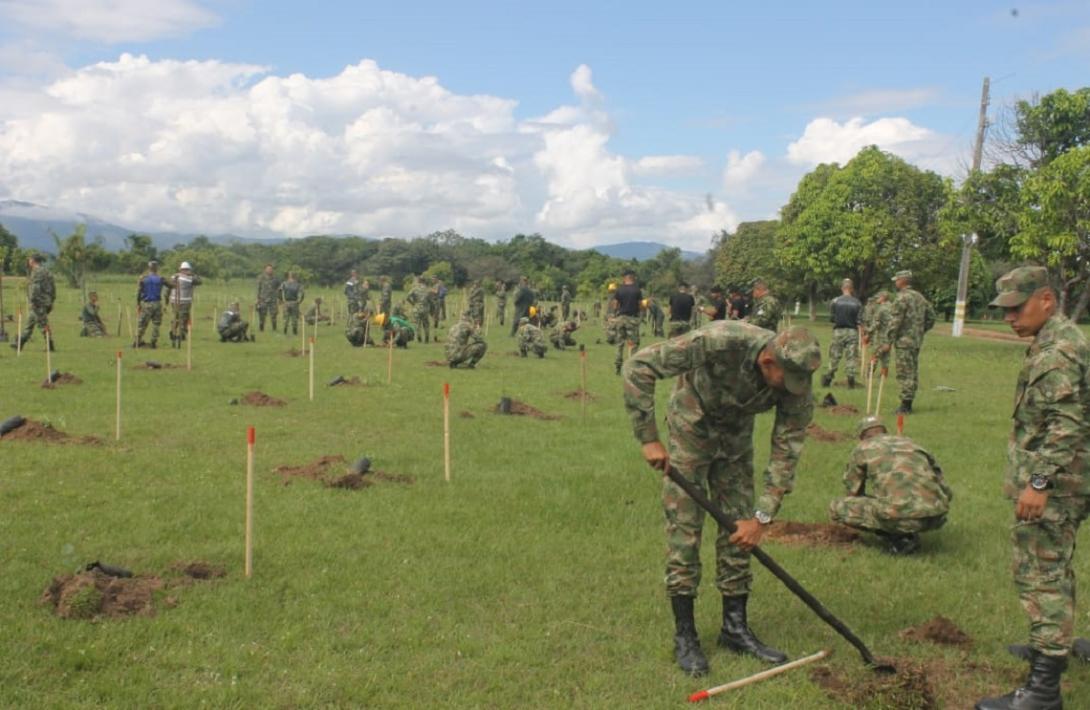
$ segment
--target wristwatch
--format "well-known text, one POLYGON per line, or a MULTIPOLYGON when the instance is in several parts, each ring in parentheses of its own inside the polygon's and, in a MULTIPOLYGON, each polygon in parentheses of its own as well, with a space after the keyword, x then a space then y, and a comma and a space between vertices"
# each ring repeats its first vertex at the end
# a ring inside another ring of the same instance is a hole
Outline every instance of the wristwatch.
POLYGON ((1034 491, 1042 492, 1052 488, 1053 484, 1051 480, 1047 476, 1040 474, 1033 474, 1030 479, 1030 486, 1034 491))
POLYGON ((769 525, 772 521, 772 517, 768 514, 762 511, 758 510, 754 512, 754 518, 762 525, 769 525))

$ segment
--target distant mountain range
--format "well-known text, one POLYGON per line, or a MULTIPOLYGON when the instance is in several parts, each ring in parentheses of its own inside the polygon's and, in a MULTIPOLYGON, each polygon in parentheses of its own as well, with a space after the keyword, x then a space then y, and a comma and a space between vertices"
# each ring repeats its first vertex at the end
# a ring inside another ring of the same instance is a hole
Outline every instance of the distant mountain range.
MULTIPOLYGON (((84 213, 67 211, 16 200, 0 200, 0 224, 18 237, 20 247, 54 253, 56 248, 52 237, 53 233, 63 238, 71 234, 78 224, 85 224, 88 242, 100 236, 107 250, 118 251, 125 249, 125 238, 134 233, 150 235, 156 248, 167 249, 177 244, 186 243, 200 235, 171 232, 157 232, 117 225, 84 213)), ((644 260, 653 258, 669 246, 661 243, 633 241, 593 247, 597 252, 614 258, 644 260)), ((249 238, 226 234, 206 235, 211 242, 222 244, 244 242, 272 244, 284 241, 287 237, 249 238)), ((682 259, 689 260, 700 258, 703 254, 682 250, 682 259)))

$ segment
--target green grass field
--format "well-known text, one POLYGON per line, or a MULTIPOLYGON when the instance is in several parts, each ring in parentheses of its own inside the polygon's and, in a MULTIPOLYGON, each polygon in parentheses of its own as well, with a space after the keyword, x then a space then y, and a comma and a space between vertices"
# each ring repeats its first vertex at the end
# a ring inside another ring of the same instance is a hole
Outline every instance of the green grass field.
MULTIPOLYGON (((200 288, 191 373, 164 335, 157 352, 128 349, 128 338, 78 339, 78 293, 63 287, 52 318, 58 343, 52 366, 82 378, 84 384, 42 389, 47 364, 38 334, 19 359, 5 346, 0 353, 0 418, 19 413, 75 435, 101 437, 101 447, 0 442, 0 535, 4 575, 0 581, 0 707, 679 707, 690 692, 754 673, 763 667, 714 648, 720 605, 709 575, 698 603, 698 625, 713 668, 710 677, 694 681, 677 672, 671 657, 672 620, 662 587, 663 538, 658 476, 644 466, 623 409, 612 354, 595 322, 575 334, 588 348, 590 404, 584 421, 579 402, 564 396, 579 387, 579 355, 550 351, 544 360, 515 358, 507 328, 489 327, 489 353, 475 372, 425 366, 442 358, 442 345, 418 345, 394 353, 393 384, 386 385, 386 351, 349 347, 339 324, 318 331, 316 400, 307 401, 307 359, 284 355, 299 339, 260 333, 255 344, 219 344, 210 319, 215 302, 232 295, 253 296, 251 283, 200 288), (98 559, 143 573, 163 574, 176 561, 201 559, 228 567, 227 578, 176 590, 177 607, 160 606, 156 616, 92 622, 59 619, 37 601, 52 577, 98 559), (371 457, 376 469, 415 476, 415 485, 383 483, 357 491, 332 489, 302 479, 285 486, 272 468, 334 454, 371 457), (243 578, 245 431, 252 424, 257 430, 254 577, 243 578), (442 480, 442 383, 451 383, 453 482, 442 480), (561 418, 551 421, 494 415, 490 410, 505 393, 561 418), (115 352, 123 348, 123 420, 121 442, 114 442, 115 352), (228 401, 253 389, 288 401, 282 409, 233 406, 228 401), (329 388, 324 383, 337 374, 360 377, 365 386, 329 388), (183 368, 151 371, 134 367, 151 357, 183 368)), ((1007 532, 1013 508, 1000 494, 1013 387, 1023 348, 1014 343, 929 336, 922 355, 921 392, 906 432, 935 453, 957 493, 947 527, 926 535, 922 555, 892 559, 870 543, 849 548, 805 547, 770 542, 765 548, 881 655, 929 669, 940 707, 969 707, 979 693, 1009 690, 1023 668, 1003 648, 1024 638, 1027 626, 1009 579, 1007 532), (942 614, 975 639, 964 649, 903 640, 897 632, 942 614)), ((761 637, 796 657, 831 647, 830 669, 851 684, 870 681, 855 652, 768 574, 758 567, 750 618, 761 637)), ((852 444, 809 441, 783 519, 823 522, 852 444)), ((713 706, 757 708, 895 707, 891 700, 835 702, 804 669, 710 701, 713 706)), ((1065 677, 1067 707, 1090 707, 1090 666, 1075 664, 1065 677)), ((129 282, 100 282, 106 323, 116 328, 118 298, 132 296, 129 282)), ((856 420, 819 411, 815 420, 826 429, 849 433, 856 420)), ((767 459, 769 416, 758 419, 757 462, 767 459)), ((865 393, 839 388, 836 397, 863 410, 865 393)), ((1090 635, 1090 605, 1082 602, 1076 629, 1090 635)), ((1078 582, 1090 585, 1090 562, 1081 555, 1078 582)), ((888 414, 898 403, 892 382, 882 404, 888 414)), ((709 539, 705 543, 706 571, 714 565, 709 539)), ((819 339, 828 344, 828 324, 820 323, 819 339)))

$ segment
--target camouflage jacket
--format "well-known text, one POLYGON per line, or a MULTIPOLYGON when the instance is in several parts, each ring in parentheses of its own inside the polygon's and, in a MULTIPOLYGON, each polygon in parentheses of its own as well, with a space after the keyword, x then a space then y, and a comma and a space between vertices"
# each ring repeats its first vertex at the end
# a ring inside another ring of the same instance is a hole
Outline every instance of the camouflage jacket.
POLYGON ((263 272, 257 277, 257 301, 263 304, 274 303, 277 301, 281 282, 275 275, 269 275, 263 272))
POLYGON ((880 303, 876 301, 867 306, 864 312, 863 321, 864 332, 871 348, 878 348, 887 343, 886 339, 889 335, 889 327, 892 314, 892 308, 890 303, 880 303))
POLYGON ((449 331, 446 339, 445 350, 448 358, 458 354, 467 346, 472 344, 483 343, 483 339, 473 324, 466 320, 460 320, 453 325, 449 331))
POLYGON ((425 313, 429 312, 432 297, 432 293, 428 287, 422 283, 416 283, 407 296, 406 301, 414 306, 414 312, 418 313, 422 312, 425 313))
POLYGON ((751 312, 747 319, 749 323, 768 330, 775 332, 778 328, 782 315, 782 306, 778 300, 771 294, 767 294, 754 302, 751 312))
POLYGON ((560 297, 560 304, 570 304, 572 299, 570 293, 567 288, 563 288, 560 297))
POLYGON ((506 306, 507 296, 507 291, 506 287, 497 287, 495 294, 498 306, 506 306))
POLYGON ((527 324, 519 327, 517 333, 517 339, 519 347, 536 345, 541 347, 545 347, 545 339, 542 330, 536 326, 531 324, 527 324))
POLYGON ((758 356, 774 337, 771 332, 740 321, 714 321, 684 335, 651 345, 635 353, 624 365, 624 401, 631 418, 635 436, 642 444, 659 440, 655 411, 655 388, 657 379, 678 378, 668 405, 667 420, 671 428, 706 430, 709 436, 751 430, 756 414, 775 408, 776 414, 771 436, 771 455, 764 476, 765 493, 758 499, 758 509, 775 516, 784 496, 793 489, 796 466, 806 437, 806 428, 813 416, 812 395, 797 396, 770 387, 765 383, 756 364, 758 356))
POLYGON ((382 312, 387 312, 390 308, 392 297, 392 286, 388 281, 382 284, 380 295, 380 308, 382 312))
POLYGON ((907 437, 889 434, 870 437, 860 442, 852 453, 844 474, 844 484, 849 495, 870 497, 883 502, 886 516, 899 519, 924 518, 947 514, 953 494, 943 478, 941 469, 931 454, 907 437))
POLYGON ((479 285, 474 285, 469 287, 467 298, 468 305, 471 307, 483 308, 485 297, 484 289, 479 285))
POLYGON ((1090 346, 1080 329, 1064 316, 1056 314, 1047 321, 1027 350, 1017 384, 1012 430, 1008 445, 1008 460, 1005 494, 1016 499, 1034 473, 1046 476, 1054 483, 1050 494, 1059 496, 1090 495, 1090 376, 1090 346))
POLYGON ((27 282, 29 304, 33 309, 51 311, 56 297, 54 280, 50 272, 44 266, 37 266, 32 272, 27 282))
POLYGON ((935 313, 932 306, 921 294, 910 287, 906 287, 897 294, 890 307, 890 320, 886 336, 882 338, 883 342, 902 348, 918 348, 922 345, 924 334, 934 325, 935 313))
POLYGON ((105 327, 99 314, 99 306, 90 302, 84 304, 80 317, 81 321, 84 325, 97 325, 101 327, 105 327))
POLYGON ((304 297, 304 289, 301 283, 297 281, 283 281, 279 288, 280 299, 286 303, 298 303, 302 301, 304 297))

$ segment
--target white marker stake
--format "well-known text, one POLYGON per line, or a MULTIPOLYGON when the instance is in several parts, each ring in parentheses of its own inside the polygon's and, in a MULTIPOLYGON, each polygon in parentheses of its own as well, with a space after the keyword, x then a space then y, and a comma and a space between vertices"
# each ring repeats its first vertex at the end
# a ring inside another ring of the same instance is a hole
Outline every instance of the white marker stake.
POLYGON ((871 413, 871 409, 873 385, 873 378, 876 365, 876 362, 871 362, 868 370, 867 383, 867 402, 866 413, 868 417, 871 413))
POLYGON ((580 352, 581 376, 581 395, 582 417, 585 422, 586 416, 587 392, 587 355, 585 350, 580 352))
POLYGON ((246 487, 245 514, 245 552, 244 573, 247 578, 252 577, 252 543, 253 521, 253 497, 255 430, 252 426, 247 429, 246 487))
POLYGON ((880 416, 883 387, 886 380, 886 374, 883 372, 880 378, 875 409, 874 413, 876 416, 880 416))
POLYGON ((305 317, 299 315, 298 320, 300 327, 301 337, 300 352, 300 356, 306 352, 306 324, 305 317))
POLYGON ((193 337, 192 328, 192 321, 188 320, 186 325, 187 345, 187 371, 191 371, 192 367, 192 341, 193 337))
POLYGON ((22 312, 23 311, 19 310, 17 320, 16 349, 17 353, 17 357, 21 356, 22 332, 22 312))
POLYGON ((391 331, 388 343, 388 362, 387 383, 388 385, 392 383, 392 366, 393 358, 392 360, 394 343, 393 331, 391 331))
POLYGON ((46 354, 47 376, 46 381, 51 383, 50 377, 52 372, 51 361, 51 333, 48 325, 44 331, 46 346, 46 354))
POLYGON ((449 483, 451 479, 450 433, 449 407, 450 391, 450 387, 449 383, 444 383, 443 392, 443 408, 444 430, 444 461, 445 481, 449 483))
POLYGON ((315 346, 315 341, 313 336, 310 341, 309 364, 309 397, 310 401, 314 401, 314 368, 315 346))
POLYGON ((121 423, 121 384, 122 362, 122 351, 118 350, 116 354, 116 399, 115 422, 115 440, 120 441, 121 423))

